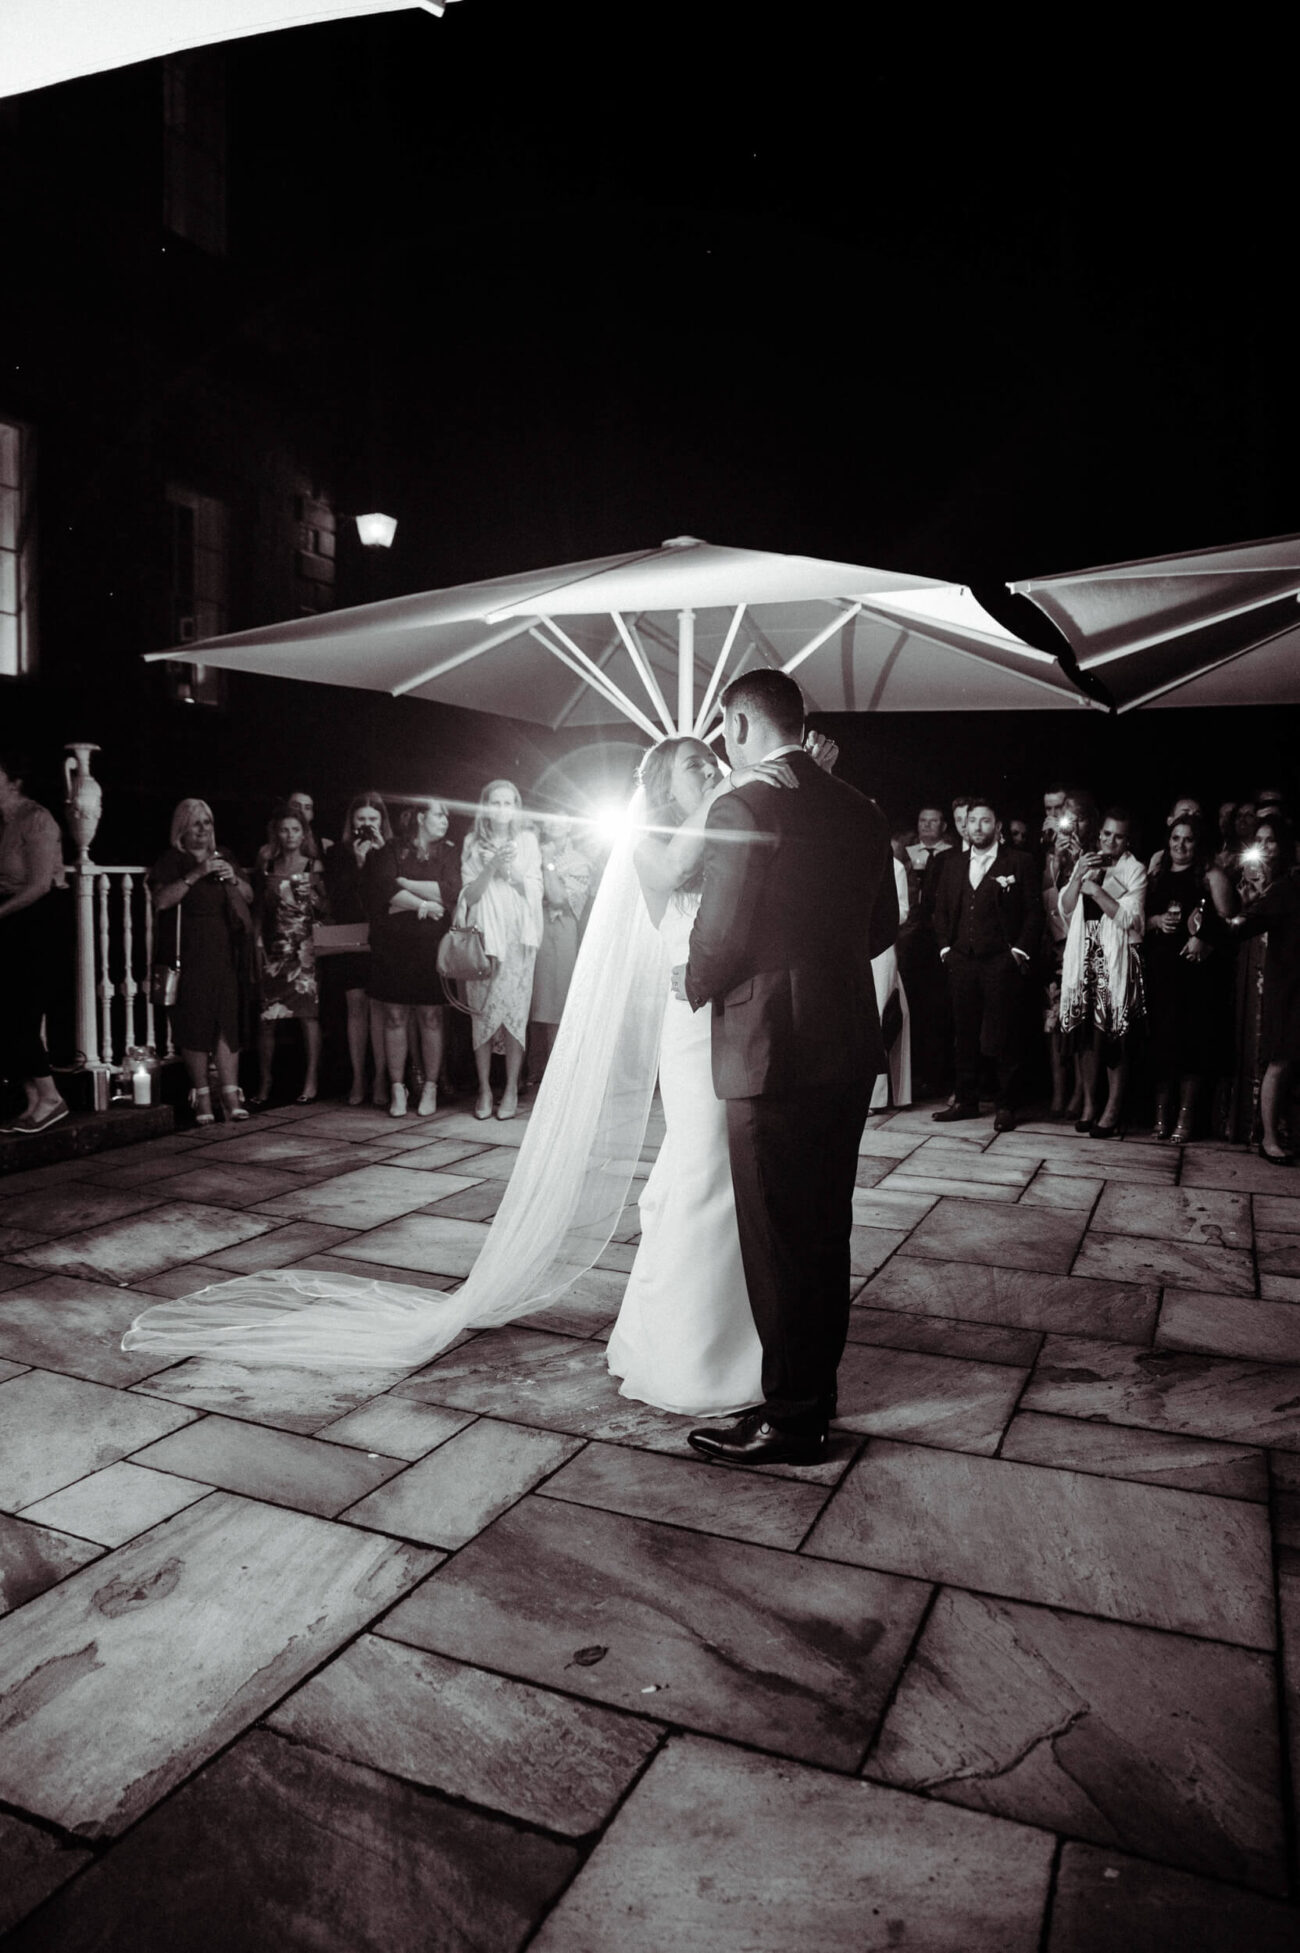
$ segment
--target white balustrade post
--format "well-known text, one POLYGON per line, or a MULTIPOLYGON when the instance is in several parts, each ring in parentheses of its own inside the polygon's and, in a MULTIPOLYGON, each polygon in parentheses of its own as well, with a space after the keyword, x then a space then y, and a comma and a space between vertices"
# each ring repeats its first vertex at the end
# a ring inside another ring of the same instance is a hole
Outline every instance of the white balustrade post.
POLYGON ((111 1069, 114 1059, 114 1047, 112 1019, 113 986, 110 974, 110 911, 109 902, 110 876, 101 870, 98 885, 98 958, 100 975, 99 990, 101 1021, 101 1054, 103 1066, 111 1069))
POLYGON ((153 996, 154 932, 153 906, 148 886, 142 883, 144 898, 145 945, 143 992, 145 1001, 145 1044, 157 1051, 158 1047, 153 996))
POLYGON ((99 1066, 99 1049, 95 991, 94 866, 78 863, 72 871, 76 876, 76 973, 75 1006, 77 1048, 87 1069, 92 1070, 99 1066))
POLYGON ((124 1048, 137 1045, 136 999, 139 987, 135 978, 132 904, 133 876, 128 870, 122 877, 122 913, 123 977, 120 990, 124 1001, 124 1048))

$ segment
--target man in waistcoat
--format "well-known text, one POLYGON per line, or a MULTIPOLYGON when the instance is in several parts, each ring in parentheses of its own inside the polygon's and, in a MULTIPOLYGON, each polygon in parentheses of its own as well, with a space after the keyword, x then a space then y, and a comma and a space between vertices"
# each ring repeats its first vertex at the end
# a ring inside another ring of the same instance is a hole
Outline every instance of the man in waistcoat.
POLYGON ((973 795, 966 817, 966 851, 945 857, 935 897, 933 926, 947 977, 954 1024, 956 1087, 954 1102, 931 1115, 941 1122, 978 1117, 981 1058, 992 1059, 997 1075, 995 1130, 1011 1130, 1020 1096, 1029 1021, 1038 1000, 1033 968, 1044 924, 1039 869, 1032 856, 997 840, 998 814, 988 795, 973 795))

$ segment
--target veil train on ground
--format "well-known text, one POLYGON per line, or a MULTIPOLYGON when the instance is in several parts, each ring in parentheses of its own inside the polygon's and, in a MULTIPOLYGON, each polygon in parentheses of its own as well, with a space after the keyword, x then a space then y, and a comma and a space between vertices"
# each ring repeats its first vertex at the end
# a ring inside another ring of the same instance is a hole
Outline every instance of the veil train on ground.
POLYGON ((535 1102, 517 1163, 478 1260, 463 1287, 450 1293, 368 1278, 285 1268, 247 1275, 144 1310, 123 1338, 122 1348, 292 1366, 414 1368, 442 1352, 465 1328, 497 1326, 549 1305, 596 1263, 618 1226, 640 1160, 655 1084, 669 973, 665 946, 646 913, 633 858, 645 805, 639 789, 597 892, 553 1052, 535 1102))

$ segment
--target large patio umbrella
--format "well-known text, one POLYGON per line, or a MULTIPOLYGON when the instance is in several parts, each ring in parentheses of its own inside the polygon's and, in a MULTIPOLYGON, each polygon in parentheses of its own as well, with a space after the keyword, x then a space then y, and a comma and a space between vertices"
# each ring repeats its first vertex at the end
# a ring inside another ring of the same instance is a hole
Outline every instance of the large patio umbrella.
POLYGON ((79 77, 232 39, 340 19, 416 8, 440 17, 451 0, 126 0, 3 0, 3 57, 0 61, 0 96, 16 95, 79 77))
POLYGON ((1011 583, 1009 589, 1032 600, 1066 637, 1082 670, 1098 677, 1123 713, 1144 707, 1300 704, 1300 537, 1291 536, 1011 583))
POLYGON ((758 664, 795 673, 813 710, 1066 709, 1088 704, 1049 654, 1030 647, 992 618, 959 586, 859 565, 722 547, 683 536, 655 548, 393 599, 189 644, 148 656, 417 697, 511 716, 555 729, 628 719, 653 739, 675 731, 706 733, 718 715, 717 698, 727 680, 758 664))

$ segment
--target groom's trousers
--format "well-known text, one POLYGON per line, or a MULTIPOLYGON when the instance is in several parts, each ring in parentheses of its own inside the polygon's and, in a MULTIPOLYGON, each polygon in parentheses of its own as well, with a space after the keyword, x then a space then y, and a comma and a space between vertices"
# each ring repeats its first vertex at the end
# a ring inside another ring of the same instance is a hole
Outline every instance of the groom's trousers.
POLYGON ((781 1096, 727 1099, 729 1148, 743 1263, 753 1312, 763 1351, 762 1381, 765 1407, 771 1420, 781 1426, 823 1425, 835 1407, 836 1374, 849 1325, 852 1206, 860 1138, 866 1121, 874 1079, 781 1096))

